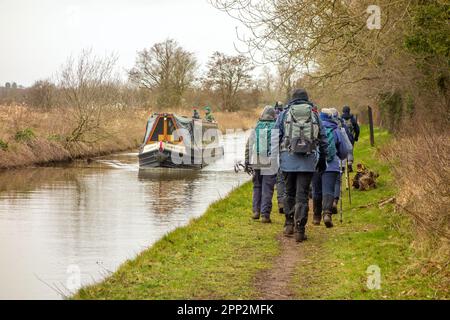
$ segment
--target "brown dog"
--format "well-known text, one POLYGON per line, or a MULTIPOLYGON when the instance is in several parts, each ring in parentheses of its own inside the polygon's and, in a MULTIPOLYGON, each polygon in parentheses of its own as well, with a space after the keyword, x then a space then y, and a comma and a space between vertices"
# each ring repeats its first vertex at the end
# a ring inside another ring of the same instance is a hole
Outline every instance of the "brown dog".
POLYGON ((371 171, 362 164, 360 163, 358 164, 357 165, 357 172, 354 178, 353 177, 352 186, 356 189, 357 189, 361 191, 366 191, 371 189, 371 188, 375 189, 376 187, 376 180, 379 176, 379 174, 375 172, 371 171))

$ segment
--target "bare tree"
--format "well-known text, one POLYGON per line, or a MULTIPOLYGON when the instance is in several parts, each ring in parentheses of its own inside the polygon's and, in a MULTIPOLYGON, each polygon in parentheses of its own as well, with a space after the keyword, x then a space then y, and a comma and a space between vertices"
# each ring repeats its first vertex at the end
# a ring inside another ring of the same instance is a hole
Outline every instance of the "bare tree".
POLYGON ((56 88, 54 84, 48 80, 38 80, 28 89, 27 100, 27 104, 40 108, 48 109, 54 105, 56 88))
POLYGON ((186 51, 174 40, 169 39, 163 42, 154 44, 150 49, 145 49, 139 52, 136 61, 134 68, 130 70, 129 74, 130 80, 142 87, 155 91, 158 95, 157 103, 159 107, 180 106, 183 95, 187 89, 193 82, 195 78, 195 72, 197 67, 197 63, 193 53, 186 51))
POLYGON ((274 94, 273 93, 275 86, 275 78, 271 70, 268 66, 264 66, 261 73, 260 80, 261 87, 264 89, 264 93, 270 97, 274 94))
MULTIPOLYGON (((386 69, 381 70, 388 58, 396 53, 393 43, 402 43, 402 23, 408 15, 408 10, 411 1, 394 1, 384 0, 378 1, 378 6, 382 8, 382 24, 379 29, 371 30, 367 27, 368 19, 367 7, 373 3, 368 0, 356 1, 352 0, 338 1, 308 0, 264 0, 260 1, 238 0, 210 0, 216 7, 226 11, 240 21, 249 29, 250 35, 243 40, 248 48, 249 54, 257 60, 269 61, 277 64, 280 60, 293 59, 301 70, 316 80, 315 84, 322 84, 336 78, 341 85, 363 81, 369 81, 380 78, 380 74, 385 75, 386 69)), ((398 68, 391 71, 398 72, 398 68)))
POLYGON ((237 98, 239 91, 250 85, 252 79, 250 73, 254 68, 249 59, 242 55, 234 56, 228 56, 219 52, 215 52, 210 59, 208 63, 208 71, 204 82, 206 86, 219 93, 222 101, 222 108, 226 110, 233 111, 239 109, 239 102, 237 98))
POLYGON ((68 107, 68 116, 72 118, 70 122, 73 123, 73 127, 69 135, 66 139, 68 143, 77 142, 93 143, 103 138, 108 134, 102 126, 102 121, 103 111, 106 106, 113 104, 116 99, 114 87, 117 80, 113 73, 117 58, 115 55, 108 56, 101 58, 94 56, 91 50, 84 50, 77 59, 69 58, 67 62, 63 67, 59 77, 59 86, 61 93, 62 103, 68 107))
POLYGON ((278 78, 277 85, 277 90, 279 95, 289 100, 293 86, 298 78, 300 77, 297 70, 297 66, 291 58, 287 58, 283 60, 285 61, 280 61, 277 65, 277 74, 278 78))

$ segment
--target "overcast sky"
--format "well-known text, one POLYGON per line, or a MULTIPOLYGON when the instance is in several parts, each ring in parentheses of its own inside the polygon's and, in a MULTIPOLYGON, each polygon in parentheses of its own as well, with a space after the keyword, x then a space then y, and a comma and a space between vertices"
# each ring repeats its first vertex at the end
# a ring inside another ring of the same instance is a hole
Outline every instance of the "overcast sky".
POLYGON ((236 53, 235 49, 237 21, 211 6, 207 0, 29 0, 0 0, 0 86, 7 82, 16 82, 21 85, 30 86, 35 80, 50 77, 55 73, 69 56, 78 54, 83 48, 92 48, 95 53, 101 55, 113 52, 119 56, 118 64, 122 71, 133 66, 137 51, 168 38, 176 39, 184 48, 195 53, 201 63, 205 63, 213 51, 221 51, 230 54, 236 53))

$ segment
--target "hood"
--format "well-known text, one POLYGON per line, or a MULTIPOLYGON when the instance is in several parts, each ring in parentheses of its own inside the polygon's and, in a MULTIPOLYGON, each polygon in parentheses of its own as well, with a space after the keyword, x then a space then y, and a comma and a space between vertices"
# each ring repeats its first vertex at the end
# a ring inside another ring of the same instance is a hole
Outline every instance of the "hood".
POLYGON ((297 88, 299 89, 295 89, 292 93, 291 100, 296 100, 309 101, 309 97, 307 92, 306 90, 302 88, 297 88))
POLYGON ((266 106, 263 111, 260 117, 260 120, 267 121, 275 121, 276 119, 276 114, 275 109, 271 106, 266 106))
POLYGON ((343 114, 350 114, 350 107, 348 106, 344 106, 342 110, 343 114))
POLYGON ((331 109, 325 109, 325 112, 322 111, 324 110, 323 108, 319 115, 320 119, 322 122, 323 126, 328 128, 332 128, 334 129, 338 127, 338 125, 332 115, 331 112, 327 112, 331 109))

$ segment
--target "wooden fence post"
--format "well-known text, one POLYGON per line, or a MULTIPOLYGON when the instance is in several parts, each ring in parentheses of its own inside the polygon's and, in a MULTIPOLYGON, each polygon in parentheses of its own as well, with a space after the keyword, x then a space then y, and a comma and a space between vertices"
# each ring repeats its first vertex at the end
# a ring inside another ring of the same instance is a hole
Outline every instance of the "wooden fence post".
POLYGON ((372 147, 373 147, 375 143, 374 134, 373 118, 372 109, 369 105, 368 108, 368 116, 370 131, 370 142, 372 147))

